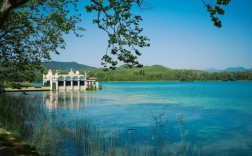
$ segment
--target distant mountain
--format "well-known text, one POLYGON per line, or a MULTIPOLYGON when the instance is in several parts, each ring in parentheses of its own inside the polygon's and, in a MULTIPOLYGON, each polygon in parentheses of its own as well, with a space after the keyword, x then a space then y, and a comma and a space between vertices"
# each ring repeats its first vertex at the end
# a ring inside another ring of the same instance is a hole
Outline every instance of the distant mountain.
POLYGON ((55 61, 51 61, 49 62, 43 62, 42 64, 45 68, 49 69, 60 70, 72 70, 70 69, 77 70, 89 69, 93 69, 96 67, 93 67, 81 64, 74 62, 61 62, 55 61))
POLYGON ((210 68, 203 71, 212 72, 238 72, 247 71, 249 71, 247 70, 252 71, 252 68, 248 69, 247 69, 243 67, 229 67, 227 68, 222 70, 214 68, 210 68))
POLYGON ((231 72, 236 72, 250 70, 243 67, 230 67, 225 69, 224 70, 224 71, 231 72))

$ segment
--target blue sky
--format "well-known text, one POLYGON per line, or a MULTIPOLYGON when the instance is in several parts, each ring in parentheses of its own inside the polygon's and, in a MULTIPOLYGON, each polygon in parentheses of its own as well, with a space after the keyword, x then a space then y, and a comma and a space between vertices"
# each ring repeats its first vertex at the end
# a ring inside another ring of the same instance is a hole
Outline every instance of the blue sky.
MULTIPOLYGON (((148 0, 153 8, 145 11, 136 10, 135 13, 141 15, 144 20, 140 25, 144 28, 143 35, 149 36, 151 47, 142 49, 142 55, 138 60, 145 65, 152 65, 159 64, 168 67, 178 69, 200 69, 213 68, 223 69, 229 67, 238 67, 242 66, 246 68, 252 68, 252 8, 252 0, 233 0, 225 9, 226 13, 221 18, 223 25, 220 29, 214 26, 201 0, 182 0, 178 1, 172 0, 148 0)), ((60 50, 61 55, 52 55, 52 60, 67 62, 73 61, 91 66, 100 67, 101 58, 105 53, 107 42, 107 37, 105 33, 97 28, 97 26, 92 24, 92 19, 96 16, 93 14, 88 14, 84 12, 82 25, 86 28, 82 38, 77 38, 73 35, 69 35, 65 37, 67 45, 65 50, 60 50)))

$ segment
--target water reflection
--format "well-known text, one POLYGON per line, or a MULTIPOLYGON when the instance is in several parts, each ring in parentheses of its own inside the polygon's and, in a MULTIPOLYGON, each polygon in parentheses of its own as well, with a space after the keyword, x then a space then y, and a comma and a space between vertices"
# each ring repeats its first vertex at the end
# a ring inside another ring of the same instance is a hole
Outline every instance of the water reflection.
POLYGON ((92 100, 94 100, 93 96, 84 92, 79 92, 81 91, 75 92, 55 92, 52 91, 48 92, 44 92, 43 95, 43 102, 49 110, 62 108, 66 108, 72 110, 81 108, 80 107, 80 105, 84 106, 84 108, 87 104, 88 103, 93 103, 92 100))

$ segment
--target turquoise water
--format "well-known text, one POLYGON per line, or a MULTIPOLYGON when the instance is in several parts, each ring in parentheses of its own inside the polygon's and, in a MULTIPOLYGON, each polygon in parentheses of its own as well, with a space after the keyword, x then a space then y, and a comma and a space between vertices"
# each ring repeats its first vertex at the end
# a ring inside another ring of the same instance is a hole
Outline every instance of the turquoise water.
MULTIPOLYGON (((252 155, 252 82, 108 82, 102 83, 103 89, 96 91, 72 92, 51 92, 35 93, 42 96, 43 102, 49 111, 57 111, 65 114, 68 122, 72 122, 75 120, 88 119, 91 126, 103 127, 112 130, 116 130, 120 129, 120 137, 125 138, 131 133, 138 140, 152 144, 151 141, 156 137, 151 131, 157 128, 154 118, 163 113, 162 122, 165 123, 162 129, 162 137, 171 144, 175 144, 181 142, 181 126, 183 129, 183 135, 187 143, 200 149, 200 155, 252 155), (183 116, 184 124, 179 124, 176 119, 180 116, 183 116)), ((65 149, 67 152, 73 149, 65 149)))

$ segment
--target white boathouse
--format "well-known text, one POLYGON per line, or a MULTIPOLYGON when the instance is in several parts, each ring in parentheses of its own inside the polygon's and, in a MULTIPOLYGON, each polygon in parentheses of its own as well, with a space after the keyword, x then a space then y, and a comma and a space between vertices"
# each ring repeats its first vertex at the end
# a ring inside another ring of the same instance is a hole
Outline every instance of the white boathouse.
POLYGON ((85 75, 80 74, 77 70, 74 74, 74 72, 71 68, 71 71, 67 74, 61 74, 56 70, 55 75, 50 69, 47 74, 43 74, 43 85, 46 86, 50 86, 50 90, 61 91, 78 91, 90 89, 99 89, 99 82, 96 81, 96 78, 91 78, 87 79, 86 71, 85 70, 85 75))

